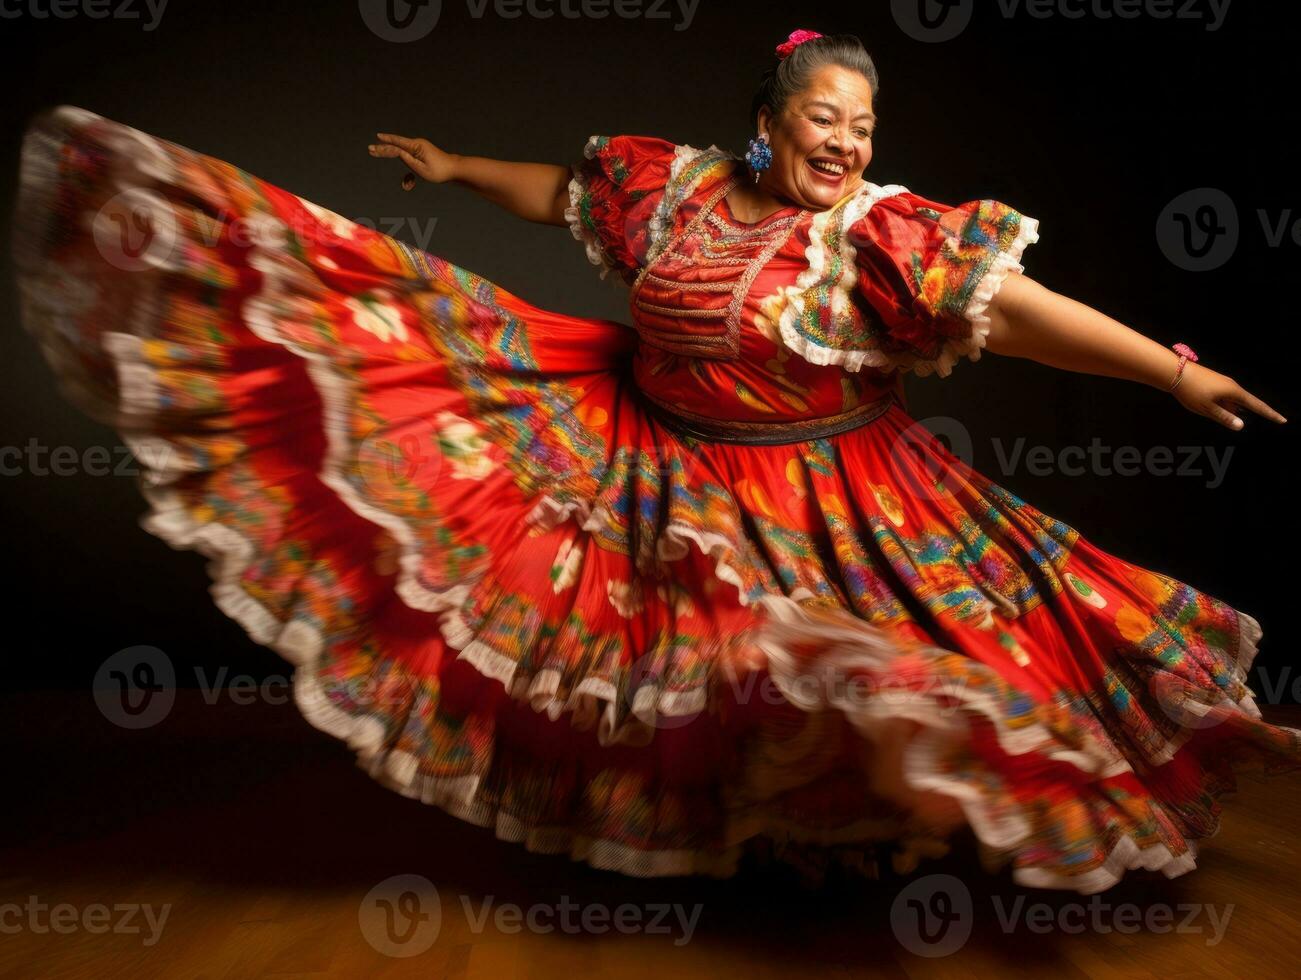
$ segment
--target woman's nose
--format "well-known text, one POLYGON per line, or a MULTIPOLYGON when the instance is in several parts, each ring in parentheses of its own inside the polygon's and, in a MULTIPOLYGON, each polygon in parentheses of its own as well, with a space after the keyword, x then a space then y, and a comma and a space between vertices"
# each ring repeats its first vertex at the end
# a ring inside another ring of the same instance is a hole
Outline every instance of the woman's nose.
POLYGON ((847 126, 838 126, 833 128, 827 140, 828 148, 842 152, 851 145, 847 126))

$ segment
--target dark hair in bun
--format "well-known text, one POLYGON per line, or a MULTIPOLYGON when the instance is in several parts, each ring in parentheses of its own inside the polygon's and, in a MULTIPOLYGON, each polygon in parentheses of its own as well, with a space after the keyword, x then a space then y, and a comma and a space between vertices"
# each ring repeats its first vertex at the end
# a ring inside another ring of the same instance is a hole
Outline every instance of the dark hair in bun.
POLYGON ((751 125, 756 128, 759 110, 766 105, 774 115, 779 114, 793 95, 807 87, 815 73, 823 67, 834 65, 859 73, 870 83, 874 99, 879 91, 878 72, 872 59, 857 36, 843 34, 820 37, 798 44, 786 58, 780 60, 764 73, 754 97, 751 109, 751 125))

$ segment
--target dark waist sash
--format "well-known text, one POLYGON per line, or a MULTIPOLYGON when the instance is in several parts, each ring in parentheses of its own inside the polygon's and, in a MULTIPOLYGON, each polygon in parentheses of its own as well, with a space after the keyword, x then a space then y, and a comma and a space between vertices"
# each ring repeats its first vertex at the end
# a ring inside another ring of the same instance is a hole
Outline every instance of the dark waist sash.
POLYGON ((835 435, 861 426, 885 413, 897 399, 893 391, 874 401, 864 403, 846 412, 820 418, 767 422, 718 419, 687 412, 669 405, 634 385, 634 389, 649 413, 673 431, 702 441, 768 445, 793 443, 835 435))

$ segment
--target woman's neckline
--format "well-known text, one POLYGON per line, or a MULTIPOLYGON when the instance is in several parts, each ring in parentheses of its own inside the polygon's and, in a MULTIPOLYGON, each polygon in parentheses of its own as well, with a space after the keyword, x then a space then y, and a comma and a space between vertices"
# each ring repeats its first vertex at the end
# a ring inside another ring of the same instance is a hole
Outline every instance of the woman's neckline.
POLYGON ((800 211, 794 204, 789 204, 785 207, 779 207, 778 210, 755 221, 744 221, 736 216, 736 212, 732 210, 731 202, 727 198, 727 194, 723 194, 721 201, 723 208, 722 219, 741 228, 759 228, 791 211, 800 211))
POLYGON ((720 204, 724 213, 719 216, 730 223, 745 229, 756 229, 793 212, 798 213, 801 209, 794 205, 786 205, 754 221, 747 221, 738 217, 729 200, 730 193, 736 190, 735 186, 721 197, 720 204))
MULTIPOLYGON (((758 229, 771 222, 793 213, 798 214, 805 213, 809 210, 793 204, 782 206, 775 211, 753 222, 743 220, 737 217, 729 199, 730 193, 736 189, 735 185, 722 195, 719 203, 724 213, 717 216, 741 229, 750 230, 758 229)), ((848 194, 837 203, 837 207, 847 199, 862 191, 870 182, 864 181, 863 186, 848 194)), ((748 174, 748 168, 740 167, 733 175, 738 182, 748 174)), ((720 207, 716 205, 714 211, 718 213, 720 207)))

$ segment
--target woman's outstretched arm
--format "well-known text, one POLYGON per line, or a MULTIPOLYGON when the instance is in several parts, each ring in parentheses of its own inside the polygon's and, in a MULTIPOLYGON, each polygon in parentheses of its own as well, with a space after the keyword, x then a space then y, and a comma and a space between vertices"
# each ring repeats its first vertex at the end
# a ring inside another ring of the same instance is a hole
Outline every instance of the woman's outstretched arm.
MULTIPOLYGON (((992 321, 985 348, 995 353, 1031 359, 1053 367, 1140 382, 1165 392, 1174 378, 1180 357, 1174 351, 1094 309, 1051 290, 1019 273, 1006 278, 987 310, 992 321)), ((1228 377, 1191 360, 1173 394, 1188 410, 1207 416, 1232 429, 1240 429, 1244 423, 1228 406, 1236 404, 1281 424, 1287 419, 1228 377)))
MULTIPOLYGON (((566 226, 564 212, 569 205, 568 186, 571 176, 569 167, 553 164, 508 162, 482 157, 464 156, 443 151, 427 140, 379 133, 379 142, 368 147, 372 157, 400 158, 416 176, 435 183, 458 182, 524 220, 553 225, 566 226)), ((404 181, 403 187, 409 190, 414 184, 404 181)))

